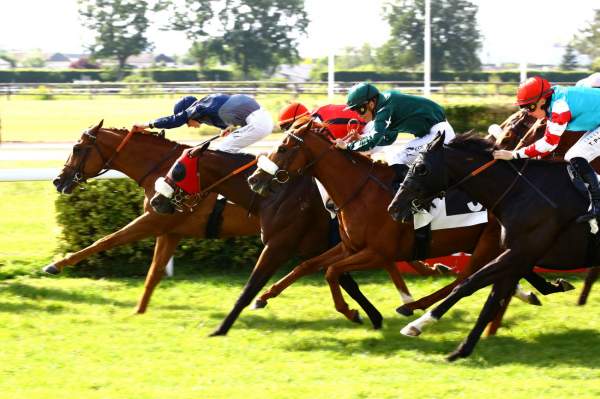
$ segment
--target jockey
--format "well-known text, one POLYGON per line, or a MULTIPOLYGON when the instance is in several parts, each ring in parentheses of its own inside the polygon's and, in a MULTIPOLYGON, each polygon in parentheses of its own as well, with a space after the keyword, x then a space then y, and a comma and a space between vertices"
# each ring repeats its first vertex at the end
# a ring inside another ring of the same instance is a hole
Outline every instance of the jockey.
POLYGON ((366 123, 355 111, 345 109, 345 105, 335 105, 331 104, 322 106, 317 108, 311 112, 301 103, 294 102, 281 109, 279 116, 279 126, 283 132, 290 128, 295 121, 302 117, 309 116, 317 122, 324 123, 328 131, 336 138, 345 138, 349 135, 356 134, 356 138, 362 131, 366 123))
POLYGON ((600 155, 600 98, 600 90, 592 89, 588 87, 573 87, 551 86, 547 80, 539 76, 528 79, 520 85, 517 95, 517 105, 526 110, 528 114, 538 119, 547 119, 547 125, 544 137, 530 145, 515 151, 496 150, 493 158, 507 160, 525 158, 545 157, 558 146, 561 136, 565 130, 576 131, 588 131, 565 153, 565 158, 587 184, 591 197, 591 212, 578 219, 582 221, 600 217, 600 189, 595 172, 589 163, 600 155))
POLYGON ((587 87, 600 88, 600 72, 596 72, 598 73, 594 73, 587 77, 578 81, 575 86, 583 87, 587 87))
POLYGON ((374 85, 365 82, 353 86, 348 93, 346 108, 354 110, 367 122, 374 121, 374 133, 349 143, 339 139, 335 141, 338 148, 362 152, 381 146, 387 146, 394 143, 399 133, 404 132, 417 136, 402 147, 388 156, 389 165, 402 164, 407 165, 413 162, 421 149, 435 138, 438 133, 445 132, 445 143, 449 142, 455 135, 453 128, 448 122, 442 107, 429 99, 422 97, 404 94, 392 90, 381 93, 374 85))
POLYGON ((174 113, 170 116, 159 118, 146 124, 135 124, 131 131, 138 132, 148 128, 162 128, 169 129, 179 127, 185 124, 191 127, 198 127, 202 124, 221 128, 221 137, 226 137, 216 145, 215 149, 227 152, 234 153, 262 139, 271 133, 273 128, 273 122, 268 112, 262 108, 253 98, 242 94, 230 95, 217 93, 198 99, 192 96, 186 96, 177 101, 174 107, 174 113))

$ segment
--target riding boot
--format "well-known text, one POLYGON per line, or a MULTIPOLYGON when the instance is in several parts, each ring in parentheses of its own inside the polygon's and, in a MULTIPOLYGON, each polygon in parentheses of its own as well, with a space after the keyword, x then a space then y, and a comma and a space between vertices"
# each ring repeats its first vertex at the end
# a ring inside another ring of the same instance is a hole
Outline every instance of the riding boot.
POLYGON ((395 171, 395 175, 392 182, 392 188, 395 194, 404 180, 409 169, 408 165, 402 164, 394 164, 390 167, 395 171))
POLYGON ((577 219, 578 222, 583 222, 588 221, 593 218, 599 219, 600 215, 600 186, 597 179, 596 173, 587 160, 581 157, 575 157, 570 160, 571 165, 587 185, 591 198, 591 210, 586 214, 577 219))

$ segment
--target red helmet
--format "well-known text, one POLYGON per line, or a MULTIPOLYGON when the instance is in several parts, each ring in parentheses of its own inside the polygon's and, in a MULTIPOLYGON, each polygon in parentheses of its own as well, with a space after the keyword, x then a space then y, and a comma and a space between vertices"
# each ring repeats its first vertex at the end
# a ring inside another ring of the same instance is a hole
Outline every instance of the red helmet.
POLYGON ((517 100, 515 104, 520 106, 535 103, 541 99, 541 98, 550 96, 553 91, 548 81, 540 76, 535 76, 528 79, 520 85, 517 94, 517 100))
POLYGON ((279 117, 279 126, 284 125, 290 123, 292 123, 299 118, 303 116, 309 115, 308 109, 301 103, 294 102, 284 107, 280 112, 279 117))

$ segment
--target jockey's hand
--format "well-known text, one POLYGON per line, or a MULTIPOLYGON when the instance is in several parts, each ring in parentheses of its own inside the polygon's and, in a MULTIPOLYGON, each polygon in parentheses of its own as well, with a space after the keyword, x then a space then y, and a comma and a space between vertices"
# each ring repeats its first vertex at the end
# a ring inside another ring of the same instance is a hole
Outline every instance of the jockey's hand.
POLYGON ((235 127, 233 126, 228 126, 228 127, 222 130, 221 131, 220 135, 221 137, 225 137, 231 133, 231 132, 235 130, 235 127))
POLYGON ((134 124, 132 128, 131 129, 132 132, 135 133, 144 132, 148 127, 148 125, 144 124, 134 124))
POLYGON ((360 137, 360 133, 357 131, 359 130, 351 130, 343 139, 344 141, 349 142, 358 140, 360 137))
POLYGON ((512 151, 502 150, 497 150, 493 152, 493 156, 495 159, 506 160, 510 160, 514 159, 514 155, 512 151))
POLYGON ((335 147, 341 149, 345 150, 347 148, 348 144, 347 142, 342 139, 337 138, 334 142, 335 147))

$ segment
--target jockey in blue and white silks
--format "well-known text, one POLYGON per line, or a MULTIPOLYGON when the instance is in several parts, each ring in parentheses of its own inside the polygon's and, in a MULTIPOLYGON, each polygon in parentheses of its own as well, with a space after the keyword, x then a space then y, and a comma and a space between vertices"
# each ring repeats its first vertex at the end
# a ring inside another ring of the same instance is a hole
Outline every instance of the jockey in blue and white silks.
POLYGON ((230 95, 217 93, 198 99, 192 96, 183 97, 175 105, 173 115, 156 119, 146 124, 135 124, 132 130, 139 131, 148 128, 154 128, 169 129, 179 127, 185 124, 192 127, 197 127, 204 124, 222 129, 221 134, 223 138, 213 149, 229 152, 238 152, 242 149, 262 139, 271 133, 273 128, 273 122, 269 113, 265 110, 251 97, 242 94, 230 95))

